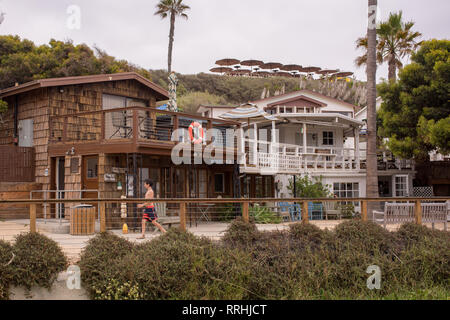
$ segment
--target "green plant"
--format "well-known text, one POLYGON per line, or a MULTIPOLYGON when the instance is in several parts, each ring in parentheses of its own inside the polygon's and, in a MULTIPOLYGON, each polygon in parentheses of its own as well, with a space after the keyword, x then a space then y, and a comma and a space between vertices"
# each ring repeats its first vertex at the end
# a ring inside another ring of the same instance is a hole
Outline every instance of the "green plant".
POLYGON ((84 285, 87 289, 91 297, 95 298, 99 296, 98 290, 101 290, 108 287, 110 279, 115 278, 120 271, 117 267, 118 262, 127 254, 131 252, 134 247, 132 243, 123 238, 111 233, 100 233, 90 240, 82 253, 79 265, 81 273, 81 279, 84 285))
POLYGON ((274 212, 269 208, 265 206, 260 206, 256 203, 253 207, 249 207, 249 216, 253 218, 254 222, 260 224, 268 224, 275 223, 273 224, 281 223, 282 219, 278 214, 274 212))
MULTIPOLYGON (((331 186, 322 184, 322 177, 313 177, 312 179, 307 175, 305 175, 296 179, 296 197, 317 198, 324 198, 332 196, 330 190, 331 186)), ((289 184, 287 188, 294 194, 294 187, 293 180, 291 177, 289 180, 289 184)))
POLYGON ((60 247, 56 242, 41 234, 34 232, 17 235, 13 250, 15 257, 11 264, 12 271, 14 270, 13 275, 12 284, 18 286, 22 286, 29 290, 34 286, 44 287, 50 289, 57 276, 58 273, 66 269, 68 265, 67 260, 60 247))
POLYGON ((346 203, 340 203, 338 204, 338 208, 341 212, 342 218, 346 219, 350 219, 354 217, 356 212, 355 213, 355 208, 353 204, 354 203, 348 202, 346 203))
POLYGON ((14 260, 13 250, 12 246, 8 243, 6 241, 0 240, 0 300, 5 300, 9 298, 9 292, 8 294, 10 284, 12 280, 13 269, 12 271, 11 267, 11 263, 13 258, 14 260))
POLYGON ((8 109, 8 103, 5 101, 0 99, 0 114, 1 114, 7 111, 8 109))

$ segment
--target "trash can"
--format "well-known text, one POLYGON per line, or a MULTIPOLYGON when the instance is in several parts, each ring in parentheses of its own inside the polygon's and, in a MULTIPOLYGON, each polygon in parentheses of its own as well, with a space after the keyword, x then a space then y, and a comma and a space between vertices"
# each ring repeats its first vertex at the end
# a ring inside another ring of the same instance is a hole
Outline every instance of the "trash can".
POLYGON ((95 207, 91 205, 84 204, 80 204, 72 207, 70 217, 70 235, 90 235, 95 233, 95 207))

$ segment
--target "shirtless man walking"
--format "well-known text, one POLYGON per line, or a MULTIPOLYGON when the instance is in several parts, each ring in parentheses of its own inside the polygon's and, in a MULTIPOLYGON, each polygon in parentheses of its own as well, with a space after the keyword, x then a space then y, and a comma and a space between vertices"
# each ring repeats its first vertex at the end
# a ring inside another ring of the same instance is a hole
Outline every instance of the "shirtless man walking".
MULTIPOLYGON (((144 212, 142 220, 142 233, 141 237, 136 238, 139 239, 145 239, 146 221, 150 222, 154 225, 163 233, 167 232, 156 220, 158 219, 154 204, 153 202, 147 202, 143 204, 138 204, 137 208, 144 208, 144 212)), ((144 182, 144 186, 147 190, 145 195, 145 199, 150 199, 154 198, 153 181, 147 178, 144 182)))

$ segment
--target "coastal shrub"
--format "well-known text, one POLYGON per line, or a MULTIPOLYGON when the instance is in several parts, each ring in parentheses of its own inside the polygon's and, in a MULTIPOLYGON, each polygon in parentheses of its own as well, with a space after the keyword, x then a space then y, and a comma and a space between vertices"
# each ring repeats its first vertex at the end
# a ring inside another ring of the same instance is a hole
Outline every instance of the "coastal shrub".
POLYGON ((138 287, 143 299, 244 299, 247 290, 245 284, 250 275, 249 266, 250 262, 247 256, 236 250, 222 247, 205 238, 196 237, 190 233, 181 231, 177 229, 170 229, 167 233, 158 238, 137 246, 133 252, 125 256, 117 267, 122 271, 120 281, 127 282, 138 287))
POLYGON ((12 279, 11 259, 14 257, 13 253, 13 249, 11 245, 6 241, 0 240, 0 300, 5 300, 9 298, 9 293, 8 295, 9 287, 10 283, 12 279))
POLYGON ((13 247, 13 251, 15 256, 11 264, 11 268, 13 271, 12 284, 16 286, 23 286, 26 290, 30 290, 34 286, 43 287, 49 289, 57 277, 58 273, 65 270, 68 265, 67 259, 58 244, 53 240, 39 233, 33 232, 22 234, 17 236, 13 247))
POLYGON ((108 287, 110 280, 115 278, 120 271, 117 267, 118 262, 127 254, 131 252, 134 246, 131 242, 121 237, 107 232, 97 234, 94 238, 90 239, 87 245, 82 252, 79 264, 83 284, 87 289, 91 297, 94 298, 99 294, 98 291, 102 292, 102 288, 108 287))
POLYGON ((242 218, 238 217, 238 218, 232 221, 227 229, 224 234, 222 240, 226 245, 235 247, 249 244, 257 240, 260 234, 255 224, 251 222, 245 222, 242 218))

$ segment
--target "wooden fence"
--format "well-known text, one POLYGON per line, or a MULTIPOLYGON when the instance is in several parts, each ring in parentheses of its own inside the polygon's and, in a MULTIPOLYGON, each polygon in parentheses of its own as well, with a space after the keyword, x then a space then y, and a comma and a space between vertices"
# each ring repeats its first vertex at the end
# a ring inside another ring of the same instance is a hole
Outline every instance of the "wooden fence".
POLYGON ((35 181, 35 152, 34 147, 1 146, 0 147, 0 182, 31 182, 35 181))
MULTIPOLYGON (((440 201, 449 201, 450 197, 413 198, 409 197, 377 198, 291 198, 287 199, 269 198, 257 198, 253 199, 245 198, 224 199, 198 198, 184 198, 172 199, 162 198, 152 199, 152 202, 158 202, 175 203, 179 204, 180 229, 186 230, 186 206, 191 203, 237 203, 242 204, 242 217, 244 221, 249 222, 249 204, 268 202, 276 202, 281 201, 301 203, 301 219, 303 223, 309 223, 308 206, 308 202, 328 202, 357 201, 361 201, 361 220, 368 221, 367 202, 393 201, 398 202, 415 202, 414 213, 415 223, 421 225, 422 223, 422 211, 421 202, 440 201)), ((28 204, 30 207, 30 232, 36 232, 36 208, 38 204, 49 203, 79 203, 81 199, 53 199, 41 200, 43 199, 29 200, 18 199, 14 200, 0 200, 0 204, 7 203, 13 203, 28 204)), ((84 203, 98 204, 100 216, 100 232, 106 232, 106 212, 105 208, 107 203, 139 203, 148 202, 148 199, 130 199, 112 198, 110 199, 83 199, 84 203)))

